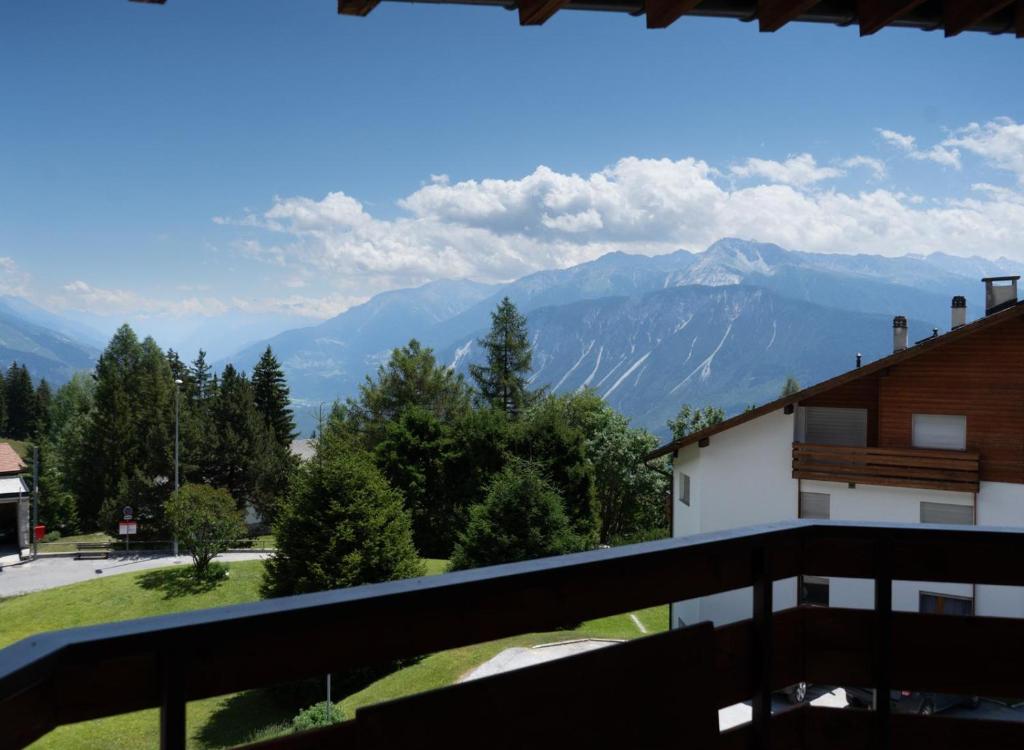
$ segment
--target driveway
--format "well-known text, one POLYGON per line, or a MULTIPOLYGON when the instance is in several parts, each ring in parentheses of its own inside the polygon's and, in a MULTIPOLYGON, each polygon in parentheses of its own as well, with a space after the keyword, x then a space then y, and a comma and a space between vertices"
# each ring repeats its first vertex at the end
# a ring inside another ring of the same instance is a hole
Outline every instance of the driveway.
MULTIPOLYGON (((41 558, 30 562, 0 568, 0 598, 22 594, 95 579, 100 577, 170 566, 191 564, 191 558, 186 555, 175 557, 169 554, 114 554, 107 560, 77 560, 72 557, 41 558)), ((226 553, 217 557, 217 561, 228 562, 266 559, 272 553, 262 552, 226 553)))

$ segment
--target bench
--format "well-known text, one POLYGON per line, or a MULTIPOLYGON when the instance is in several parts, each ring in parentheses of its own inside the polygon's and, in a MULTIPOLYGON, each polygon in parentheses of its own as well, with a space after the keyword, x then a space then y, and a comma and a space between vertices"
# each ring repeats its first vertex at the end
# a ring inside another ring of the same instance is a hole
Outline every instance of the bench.
POLYGON ((111 546, 109 542, 89 542, 85 543, 76 543, 77 550, 76 559, 108 559, 110 554, 111 546))

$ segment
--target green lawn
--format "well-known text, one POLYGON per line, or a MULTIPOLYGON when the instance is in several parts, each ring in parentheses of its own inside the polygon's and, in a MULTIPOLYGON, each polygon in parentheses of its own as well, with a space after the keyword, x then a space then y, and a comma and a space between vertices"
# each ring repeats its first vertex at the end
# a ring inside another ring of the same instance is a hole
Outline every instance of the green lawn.
POLYGON ((73 552, 77 551, 77 543, 92 543, 114 541, 118 541, 103 531, 94 533, 73 535, 62 537, 58 540, 54 542, 43 542, 39 543, 39 554, 63 552, 73 552))
MULTIPOLYGON (((228 578, 215 586, 196 589, 183 566, 120 575, 31 594, 0 600, 0 647, 42 631, 219 606, 256 600, 262 571, 261 561, 230 563, 228 578)), ((642 632, 627 614, 588 622, 575 629, 518 636, 429 655, 413 665, 385 677, 340 701, 339 705, 350 719, 358 707, 448 684, 506 648, 586 637, 635 639, 642 632)), ((247 740, 255 729, 286 723, 299 709, 313 702, 307 689, 286 693, 257 690, 193 702, 188 705, 189 746, 198 749, 229 747, 247 740)), ((131 749, 156 745, 158 711, 149 710, 59 728, 32 746, 46 750, 131 749)), ((666 629, 668 622, 667 607, 657 607, 634 613, 650 633, 666 629)), ((431 575, 446 570, 446 560, 424 560, 431 575)))

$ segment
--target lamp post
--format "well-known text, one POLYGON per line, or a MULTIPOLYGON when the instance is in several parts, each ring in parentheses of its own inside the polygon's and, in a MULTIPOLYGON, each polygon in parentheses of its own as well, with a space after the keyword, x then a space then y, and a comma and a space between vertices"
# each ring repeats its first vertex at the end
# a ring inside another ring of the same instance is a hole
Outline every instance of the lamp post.
MULTIPOLYGON (((176 493, 180 487, 179 474, 179 425, 180 403, 180 387, 183 382, 181 379, 175 379, 175 437, 174 476, 174 488, 176 493)), ((175 535, 173 541, 173 553, 176 558, 179 553, 177 536, 175 535)))

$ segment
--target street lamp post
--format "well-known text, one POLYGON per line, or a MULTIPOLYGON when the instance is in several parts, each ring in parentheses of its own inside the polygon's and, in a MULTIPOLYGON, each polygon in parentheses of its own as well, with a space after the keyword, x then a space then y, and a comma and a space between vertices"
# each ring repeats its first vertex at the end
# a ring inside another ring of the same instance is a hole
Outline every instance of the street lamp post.
MULTIPOLYGON (((183 382, 181 379, 175 379, 175 425, 174 488, 176 493, 180 486, 179 475, 179 425, 180 403, 180 387, 183 382)), ((177 557, 179 553, 177 536, 175 535, 173 541, 173 554, 177 557)))

